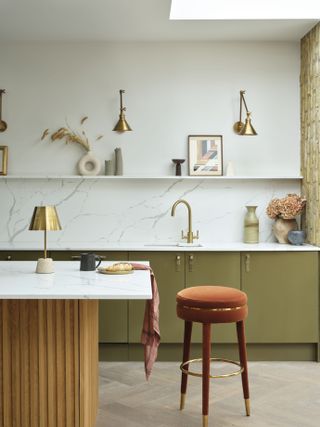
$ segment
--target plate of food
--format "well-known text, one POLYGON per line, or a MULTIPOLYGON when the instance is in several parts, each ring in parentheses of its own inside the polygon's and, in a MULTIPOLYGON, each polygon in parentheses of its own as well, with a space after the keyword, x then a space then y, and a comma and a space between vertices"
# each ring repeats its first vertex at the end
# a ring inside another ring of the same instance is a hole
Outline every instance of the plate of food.
POLYGON ((117 263, 104 267, 100 267, 96 270, 100 273, 103 274, 116 275, 131 274, 135 271, 134 270, 131 264, 127 263, 117 263))

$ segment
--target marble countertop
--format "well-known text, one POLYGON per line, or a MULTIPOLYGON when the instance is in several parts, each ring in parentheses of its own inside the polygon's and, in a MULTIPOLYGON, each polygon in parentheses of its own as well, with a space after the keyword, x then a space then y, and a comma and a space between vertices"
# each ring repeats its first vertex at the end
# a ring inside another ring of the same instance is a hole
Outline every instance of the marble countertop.
MULTIPOLYGON (((306 244, 298 246, 288 244, 268 243, 248 244, 240 242, 220 243, 201 243, 201 246, 196 246, 188 245, 180 246, 176 243, 161 242, 153 243, 115 243, 103 242, 99 243, 81 242, 57 243, 49 241, 49 245, 48 249, 52 251, 129 251, 159 251, 186 252, 190 251, 195 252, 204 252, 209 251, 225 252, 274 251, 278 252, 295 251, 320 251, 320 247, 306 244)), ((37 244, 33 242, 19 243, 8 243, 0 242, 0 251, 42 251, 42 243, 37 244)))
MULTIPOLYGON (((135 271, 131 274, 125 275, 106 275, 91 271, 89 272, 79 271, 79 261, 58 261, 54 262, 55 273, 51 274, 35 274, 36 262, 30 261, 0 261, 0 299, 101 299, 105 300, 110 299, 151 299, 152 295, 150 275, 149 271, 135 271)), ((114 262, 103 262, 103 267, 114 262)), ((140 262, 144 264, 149 265, 149 262, 140 262)))

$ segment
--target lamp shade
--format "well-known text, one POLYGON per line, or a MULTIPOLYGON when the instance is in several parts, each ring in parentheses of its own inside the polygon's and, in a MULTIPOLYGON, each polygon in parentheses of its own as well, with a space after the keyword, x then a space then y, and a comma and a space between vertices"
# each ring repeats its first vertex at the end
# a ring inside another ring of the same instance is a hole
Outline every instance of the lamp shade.
POLYGON ((125 118, 125 116, 122 112, 119 116, 119 119, 116 125, 113 129, 113 131, 122 132, 128 131, 132 131, 131 127, 130 127, 125 118))
POLYGON ((58 216, 57 211, 55 206, 38 206, 34 208, 34 209, 31 221, 30 223, 29 230, 57 231, 62 229, 60 223, 58 216))
POLYGON ((247 112, 247 116, 245 122, 245 123, 241 129, 240 133, 239 133, 240 135, 249 136, 256 136, 257 134, 257 133, 252 125, 251 120, 251 113, 249 112, 247 112))

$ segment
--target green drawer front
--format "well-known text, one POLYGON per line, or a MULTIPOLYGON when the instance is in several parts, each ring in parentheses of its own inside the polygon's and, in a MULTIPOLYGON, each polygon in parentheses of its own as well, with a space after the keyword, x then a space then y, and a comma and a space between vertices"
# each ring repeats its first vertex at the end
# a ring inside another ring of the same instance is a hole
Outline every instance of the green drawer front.
MULTIPOLYGON (((43 251, 0 251, 0 261, 35 261, 39 258, 44 256, 43 251)), ((35 264, 35 269, 36 267, 36 262, 35 264)))

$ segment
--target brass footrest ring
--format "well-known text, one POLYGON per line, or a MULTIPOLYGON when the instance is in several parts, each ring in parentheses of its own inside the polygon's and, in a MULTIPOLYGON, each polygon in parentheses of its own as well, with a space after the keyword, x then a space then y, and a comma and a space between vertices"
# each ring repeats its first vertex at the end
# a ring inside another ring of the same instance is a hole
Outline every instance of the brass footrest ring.
MULTIPOLYGON (((236 371, 230 373, 217 375, 209 375, 209 378, 225 378, 229 377, 236 376, 242 373, 244 370, 240 363, 232 360, 221 358, 210 358, 210 361, 219 361, 228 363, 236 365, 236 366, 240 367, 240 369, 236 371)), ((199 377, 204 376, 200 373, 188 370, 184 368, 185 366, 195 362, 202 362, 202 358, 198 358, 200 359, 194 359, 181 363, 180 368, 181 371, 185 374, 194 376, 199 377)))

